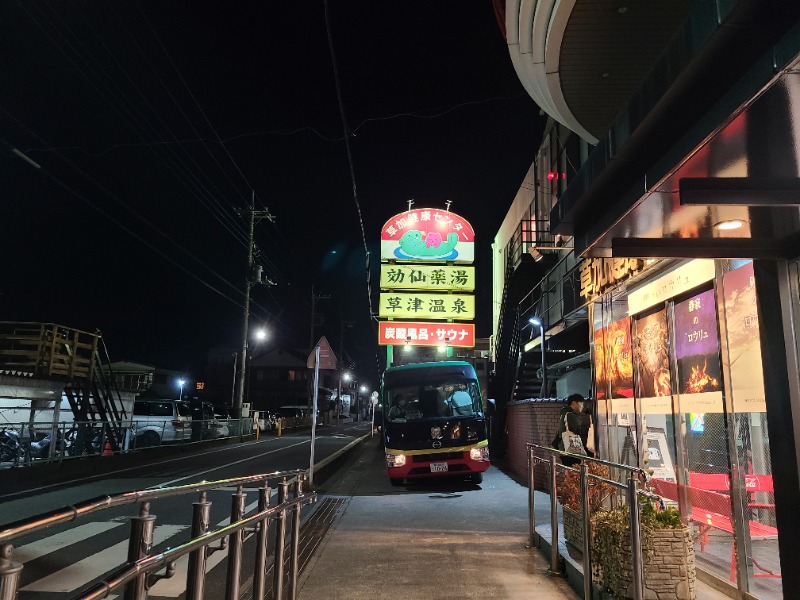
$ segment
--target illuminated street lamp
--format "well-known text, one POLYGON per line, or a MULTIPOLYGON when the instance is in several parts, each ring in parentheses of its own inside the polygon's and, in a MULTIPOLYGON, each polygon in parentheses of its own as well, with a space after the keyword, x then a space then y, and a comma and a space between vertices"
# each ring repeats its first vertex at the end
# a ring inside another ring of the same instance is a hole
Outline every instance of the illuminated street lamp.
POLYGON ((185 383, 186 383, 184 379, 180 379, 179 378, 178 383, 180 387, 180 391, 179 400, 182 400, 182 396, 185 383))
POLYGON ((358 419, 360 419, 362 415, 361 414, 361 402, 360 397, 367 392, 367 388, 364 384, 359 387, 360 394, 357 395, 356 408, 356 414, 358 419))
POLYGON ((248 363, 246 388, 247 388, 245 396, 246 396, 247 400, 251 405, 251 411, 253 408, 252 401, 249 396, 250 388, 251 390, 252 369, 251 362, 256 349, 266 340, 268 339, 269 335, 268 330, 262 327, 253 331, 253 339, 255 343, 254 352, 248 352, 248 363))
MULTIPOLYGON (((540 331, 541 341, 540 345, 542 370, 542 385, 540 395, 543 398, 547 390, 547 374, 546 369, 545 346, 545 339, 542 321, 536 317, 529 318, 529 323, 533 326, 538 326, 540 331)), ((531 337, 533 337, 533 329, 531 332, 531 337)))

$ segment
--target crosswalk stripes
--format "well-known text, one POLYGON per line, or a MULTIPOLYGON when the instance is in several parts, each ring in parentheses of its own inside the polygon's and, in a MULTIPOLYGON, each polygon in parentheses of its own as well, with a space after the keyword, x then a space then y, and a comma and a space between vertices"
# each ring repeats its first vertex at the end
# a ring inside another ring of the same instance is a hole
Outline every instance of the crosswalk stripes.
MULTIPOLYGON (((89 547, 96 551, 72 563, 64 562, 67 566, 24 585, 20 590, 22 598, 34 596, 38 593, 65 594, 85 587, 105 573, 115 570, 126 562, 128 549, 127 527, 124 528, 125 539, 108 547, 96 548, 95 544, 109 543, 108 535, 127 523, 127 518, 101 522, 88 522, 14 549, 14 560, 24 563, 38 561, 55 552, 68 556, 70 552, 81 556, 81 548, 89 547)), ((176 571, 172 578, 159 580, 149 591, 149 595, 176 599, 185 591, 186 577, 188 570, 188 555, 176 561, 176 571)), ((189 529, 189 525, 157 524, 154 531, 154 546, 164 543, 185 530, 189 529)), ((206 572, 210 571, 227 558, 227 550, 221 550, 208 557, 206 572)), ((245 514, 249 514, 256 510, 258 503, 256 499, 245 507, 245 514)), ((230 516, 218 522, 213 530, 230 524, 230 516)), ((271 495, 276 496, 278 491, 272 488, 271 495)), ((255 488, 242 491, 257 492, 255 488)))
POLYGON ((123 525, 121 522, 90 522, 50 536, 34 542, 16 547, 13 556, 15 561, 24 563, 71 545, 104 532, 123 525))
MULTIPOLYGON (((126 562, 128 548, 128 539, 104 549, 52 574, 37 580, 21 588, 21 592, 46 592, 67 593, 81 588, 94 579, 107 572, 115 569, 126 562)), ((184 525, 156 525, 154 532, 154 546, 189 528, 184 525)))
MULTIPOLYGON (((189 556, 185 555, 176 561, 176 571, 174 576, 168 579, 159 580, 155 585, 150 588, 149 595, 155 597, 177 598, 186 590, 186 578, 188 571, 188 566, 189 556)), ((206 559, 206 573, 209 572, 226 558, 228 553, 227 549, 216 552, 206 559)), ((258 500, 245 507, 245 514, 248 514, 258 506, 258 500)), ((230 524, 230 517, 218 522, 216 528, 223 527, 230 524)))

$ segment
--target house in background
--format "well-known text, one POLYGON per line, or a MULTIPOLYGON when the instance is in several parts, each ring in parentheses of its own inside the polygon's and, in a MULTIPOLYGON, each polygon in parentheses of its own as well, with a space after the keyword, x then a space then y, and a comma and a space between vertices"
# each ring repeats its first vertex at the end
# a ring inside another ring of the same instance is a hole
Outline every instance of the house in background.
POLYGON ((151 365, 127 361, 120 361, 111 363, 103 368, 107 375, 111 375, 112 380, 120 392, 128 392, 160 398, 179 398, 182 394, 185 398, 190 390, 188 386, 193 385, 189 380, 187 374, 179 371, 164 369, 151 365), (181 389, 181 381, 186 382, 182 391, 181 389))
MULTIPOLYGON (((292 407, 298 411, 308 411, 311 403, 314 371, 307 366, 307 351, 283 348, 275 348, 248 358, 243 403, 250 403, 250 411, 265 411, 275 414, 281 413, 281 407, 292 407)), ((209 352, 202 389, 197 391, 203 400, 210 402, 220 409, 232 406, 235 399, 235 379, 238 368, 237 363, 239 358, 237 352, 230 348, 217 348, 209 352)), ((336 371, 322 369, 320 373, 318 404, 319 410, 325 413, 329 408, 329 402, 338 391, 338 376, 336 371)))

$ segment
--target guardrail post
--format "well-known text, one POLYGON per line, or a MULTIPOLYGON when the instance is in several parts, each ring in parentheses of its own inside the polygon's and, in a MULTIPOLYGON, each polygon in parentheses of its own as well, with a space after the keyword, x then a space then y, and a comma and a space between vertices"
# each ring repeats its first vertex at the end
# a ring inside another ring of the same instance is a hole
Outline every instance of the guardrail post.
POLYGON ((551 495, 550 499, 551 507, 551 564, 548 572, 553 575, 560 575, 559 564, 558 539, 558 510, 557 487, 556 454, 550 454, 550 481, 551 495))
POLYGON ((589 491, 588 465, 586 461, 582 461, 580 467, 581 506, 583 543, 582 548, 583 553, 584 599, 591 600, 592 589, 591 556, 591 536, 590 520, 591 514, 590 510, 589 491))
POLYGON ((0 547, 0 600, 13 600, 16 598, 23 565, 12 560, 13 550, 12 544, 2 544, 0 547))
MULTIPOLYGON (((153 544, 153 535, 156 516, 149 514, 150 508, 150 502, 143 502, 140 506, 139 517, 131 517, 131 532, 129 540, 128 557, 128 562, 132 563, 148 555, 153 544)), ((124 600, 145 600, 147 596, 147 573, 142 573, 125 585, 124 594, 124 600)))
MULTIPOLYGON (((289 595, 289 600, 296 600, 297 594, 297 583, 299 568, 299 545, 300 535, 301 505, 298 501, 293 507, 290 564, 289 595)), ((304 474, 299 474, 294 485, 294 496, 297 500, 302 494, 304 474)))
POLYGON ((632 562, 633 572, 634 600, 643 600, 644 596, 644 590, 643 559, 639 515, 638 482, 636 476, 634 475, 628 479, 628 499, 630 516, 631 544, 632 562))
MULTIPOLYGON (((285 544, 286 524, 286 510, 285 508, 278 512, 276 519, 276 532, 274 570, 274 577, 273 596, 274 600, 283 600, 284 571, 285 544)), ((285 477, 279 485, 278 500, 279 505, 287 501, 288 494, 288 483, 285 477)))
MULTIPOLYGON (((229 535, 229 542, 228 559, 226 583, 226 600, 239 600, 241 562, 242 564, 243 529, 240 529, 229 535)), ((236 493, 232 495, 231 519, 231 524, 235 523, 242 519, 244 512, 246 495, 242 491, 242 486, 238 485, 236 493)))
MULTIPOLYGON (((186 600, 198 600, 204 597, 205 572, 207 553, 207 546, 204 546, 190 553, 189 558, 186 585, 186 600)), ((192 539, 208 533, 210 520, 211 503, 207 501, 207 493, 202 491, 198 502, 193 503, 193 516, 191 533, 192 539)))
MULTIPOLYGON (((270 521, 268 517, 259 522, 257 531, 256 552, 254 571, 253 596, 253 600, 264 600, 266 593, 266 575, 268 548, 268 533, 270 521)), ((265 482, 263 487, 259 488, 258 512, 266 511, 269 506, 271 491, 267 482, 265 482)))
POLYGON ((529 491, 528 495, 529 507, 529 539, 526 547, 531 548, 535 547, 535 525, 534 474, 534 448, 528 448, 528 487, 529 491))

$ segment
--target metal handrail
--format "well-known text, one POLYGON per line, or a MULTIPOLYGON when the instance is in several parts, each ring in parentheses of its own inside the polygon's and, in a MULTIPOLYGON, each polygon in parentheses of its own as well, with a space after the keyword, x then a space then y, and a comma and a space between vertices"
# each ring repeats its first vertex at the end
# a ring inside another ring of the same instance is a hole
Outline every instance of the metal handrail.
POLYGON ((639 488, 639 482, 646 483, 648 477, 646 472, 640 468, 596 458, 571 453, 532 443, 527 443, 528 461, 529 511, 529 547, 535 546, 536 538, 535 528, 534 485, 534 474, 535 460, 546 461, 534 454, 535 449, 549 454, 551 542, 550 572, 558 575, 560 567, 558 546, 557 480, 556 457, 566 457, 580 460, 580 469, 578 470, 562 465, 562 469, 580 473, 581 511, 583 529, 583 562, 584 600, 592 599, 592 572, 590 539, 591 533, 589 497, 589 480, 602 481, 627 492, 627 501, 629 508, 634 600, 644 600, 644 567, 642 541, 639 517, 639 496, 655 498, 661 497, 639 488), (627 484, 588 473, 588 462, 592 462, 628 472, 629 476, 627 484))
POLYGON ((151 573, 187 554, 242 530, 246 527, 275 516, 297 505, 304 505, 313 503, 316 498, 316 491, 287 501, 259 512, 215 531, 210 532, 159 554, 145 557, 122 569, 103 581, 97 584, 81 596, 82 600, 93 600, 106 597, 115 590, 141 575, 151 573))
POLYGON ((307 471, 297 469, 177 486, 135 491, 100 497, 13 523, 0 532, 0 600, 14 600, 20 583, 23 564, 14 561, 12 540, 108 508, 140 503, 139 516, 132 517, 127 560, 115 573, 96 584, 80 597, 90 599, 101 598, 124 585, 124 597, 129 600, 145 600, 151 585, 157 580, 174 576, 176 559, 190 553, 186 593, 187 600, 199 600, 204 596, 206 557, 216 550, 228 549, 226 598, 239 598, 244 536, 245 531, 256 533, 256 547, 252 598, 262 600, 266 595, 267 556, 269 520, 276 519, 274 550, 274 598, 283 599, 287 522, 290 521, 291 533, 289 563, 289 600, 296 600, 299 567, 301 508, 316 501, 317 492, 303 493, 303 485, 307 471), (156 516, 150 513, 150 502, 157 499, 193 493, 200 492, 200 501, 193 503, 192 536, 188 542, 154 555, 148 554, 152 545, 156 516), (214 531, 208 532, 211 503, 207 501, 207 490, 229 487, 235 485, 236 491, 232 496, 231 524, 214 531), (244 517, 245 500, 244 485, 260 481, 257 513, 244 517), (281 478, 278 488, 278 505, 269 507, 270 489, 267 480, 281 478), (293 498, 289 498, 289 476, 293 476, 293 498), (165 574, 156 574, 164 565, 166 570, 165 574), (219 546, 209 545, 219 539, 219 546), (287 513, 290 509, 292 516, 290 520, 287 513))
POLYGON ((128 492, 111 496, 101 496, 66 507, 17 521, 5 526, 0 532, 0 544, 7 543, 17 538, 43 530, 52 526, 67 522, 105 509, 151 501, 157 499, 223 487, 240 486, 249 483, 271 479, 296 476, 306 471, 297 469, 295 470, 281 471, 200 483, 128 492))

